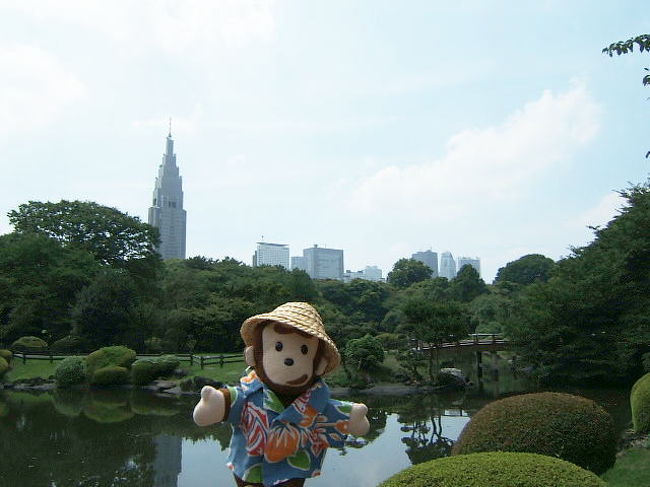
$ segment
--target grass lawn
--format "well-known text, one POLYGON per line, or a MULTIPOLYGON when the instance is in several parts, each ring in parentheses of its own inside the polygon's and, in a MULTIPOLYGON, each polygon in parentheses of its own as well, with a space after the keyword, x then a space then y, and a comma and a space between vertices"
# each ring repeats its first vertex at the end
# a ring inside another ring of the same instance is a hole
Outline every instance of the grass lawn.
POLYGON ((650 449, 630 449, 617 458, 615 465, 601 477, 607 482, 609 487, 646 487, 650 486, 650 449))
POLYGON ((56 368, 60 361, 56 360, 52 363, 48 360, 42 360, 28 359, 24 365, 22 361, 23 360, 14 358, 12 362, 12 367, 6 375, 4 380, 9 382, 24 379, 36 378, 40 377, 46 379, 53 375, 56 368))

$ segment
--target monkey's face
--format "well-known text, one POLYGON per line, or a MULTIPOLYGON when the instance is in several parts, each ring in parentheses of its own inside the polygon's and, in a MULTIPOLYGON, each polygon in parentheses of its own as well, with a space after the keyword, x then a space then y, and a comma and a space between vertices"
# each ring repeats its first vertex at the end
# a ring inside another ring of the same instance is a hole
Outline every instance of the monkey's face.
POLYGON ((294 332, 288 332, 288 329, 272 325, 263 327, 262 338, 263 358, 262 362, 265 374, 273 383, 280 386, 298 389, 312 383, 315 374, 314 367, 315 357, 319 347, 319 338, 294 332))

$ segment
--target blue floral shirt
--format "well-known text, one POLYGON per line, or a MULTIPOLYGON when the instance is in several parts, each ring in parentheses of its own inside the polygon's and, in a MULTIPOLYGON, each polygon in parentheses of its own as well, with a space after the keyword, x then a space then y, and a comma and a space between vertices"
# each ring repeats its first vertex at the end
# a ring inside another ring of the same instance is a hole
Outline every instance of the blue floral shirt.
POLYGON ((320 378, 306 391, 285 408, 275 393, 260 381, 254 370, 240 380, 240 386, 227 388, 230 394, 230 411, 226 419, 233 427, 228 466, 238 477, 247 482, 272 486, 293 478, 307 478, 319 475, 327 447, 341 447, 347 435, 352 403, 332 400, 327 386, 320 378))

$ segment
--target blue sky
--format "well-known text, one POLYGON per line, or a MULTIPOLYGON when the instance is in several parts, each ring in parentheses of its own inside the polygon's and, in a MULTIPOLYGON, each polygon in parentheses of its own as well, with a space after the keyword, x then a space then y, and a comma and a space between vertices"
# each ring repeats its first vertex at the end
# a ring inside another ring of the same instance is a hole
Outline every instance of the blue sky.
POLYGON ((5 214, 28 200, 90 199, 146 219, 170 116, 184 183, 188 255, 231 256, 248 263, 258 240, 289 244, 293 255, 314 244, 345 249, 345 268, 356 270, 376 264, 387 273, 397 259, 425 249, 481 258, 483 277, 490 282, 499 267, 527 253, 542 253, 556 259, 593 238, 587 225, 605 225, 621 204, 614 190, 646 180, 648 173, 648 91, 640 83, 650 59, 645 52, 611 59, 600 52, 607 43, 648 32, 650 13, 647 2, 529 1, 270 1, 223 0, 104 2, 92 0, 0 1, 0 199, 0 234, 12 231, 5 214))

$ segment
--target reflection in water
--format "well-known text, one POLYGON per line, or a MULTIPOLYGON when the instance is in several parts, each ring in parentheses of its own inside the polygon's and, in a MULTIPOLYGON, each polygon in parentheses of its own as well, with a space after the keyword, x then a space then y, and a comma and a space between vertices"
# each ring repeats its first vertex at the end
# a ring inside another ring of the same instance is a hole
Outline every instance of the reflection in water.
MULTIPOLYGON (((0 392, 0 486, 61 487, 76 486, 91 487, 210 487, 235 485, 225 465, 231 432, 229 425, 200 428, 192 422, 191 413, 196 397, 182 398, 162 396, 137 390, 114 389, 86 391, 58 391, 51 393, 0 392)), ((310 487, 337 487, 344 486, 373 487, 386 478, 409 465, 448 455, 450 448, 471 416, 484 405, 493 400, 495 391, 506 392, 522 391, 516 378, 508 378, 502 369, 499 374, 483 374, 483 389, 487 394, 479 394, 479 386, 466 392, 432 395, 346 397, 342 399, 365 402, 369 407, 370 432, 362 439, 351 439, 343 449, 330 449, 322 476, 308 481, 310 487), (496 376, 500 384, 493 384, 496 376)), ((616 416, 621 410, 626 417, 617 422, 624 425, 629 421, 628 391, 599 391, 600 397, 594 397, 616 416)), ((581 391, 589 398, 590 391, 581 391)))

